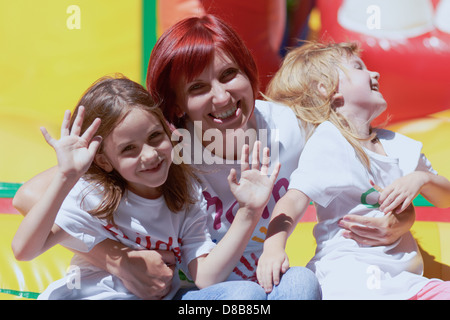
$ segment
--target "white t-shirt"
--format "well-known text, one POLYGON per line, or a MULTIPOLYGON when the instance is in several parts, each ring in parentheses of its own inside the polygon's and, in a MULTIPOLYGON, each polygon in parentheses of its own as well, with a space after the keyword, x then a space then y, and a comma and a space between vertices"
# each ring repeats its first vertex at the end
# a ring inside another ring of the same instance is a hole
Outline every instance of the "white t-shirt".
MULTIPOLYGON (((150 249, 169 250, 174 253, 177 261, 177 270, 173 279, 172 290, 164 299, 171 299, 180 287, 180 278, 178 274, 178 268, 188 275, 187 266, 191 260, 210 252, 215 245, 211 240, 206 223, 205 208, 206 202, 201 200, 186 210, 176 213, 171 212, 167 207, 163 197, 156 199, 145 199, 129 191, 126 192, 114 216, 115 225, 111 225, 105 220, 93 217, 87 211, 98 206, 101 199, 97 189, 90 192, 91 188, 86 181, 80 180, 71 191, 63 203, 55 222, 59 226, 71 236, 64 240, 61 244, 67 247, 83 252, 89 251, 97 244, 107 239, 112 239, 120 242, 131 248, 142 250, 150 249)), ((66 277, 52 284, 39 298, 44 299, 137 299, 123 285, 118 278, 106 272, 91 265, 76 254, 73 259, 71 268, 66 277)))
MULTIPOLYGON (((271 166, 268 174, 272 172, 274 164, 281 162, 281 168, 270 199, 261 219, 257 225, 240 261, 227 280, 249 280, 256 281, 256 263, 262 253, 265 238, 270 217, 276 202, 284 195, 288 188, 290 175, 297 166, 298 160, 304 145, 304 136, 299 128, 297 119, 292 110, 287 107, 264 101, 257 100, 254 112, 256 123, 256 133, 263 146, 268 146, 271 151, 271 166)), ((229 187, 227 180, 231 168, 235 168, 239 179, 240 165, 239 160, 232 163, 216 156, 203 147, 198 136, 194 133, 194 139, 197 139, 198 152, 202 153, 204 161, 211 164, 194 164, 200 171, 199 177, 202 181, 204 189, 203 194, 207 203, 208 223, 209 229, 212 239, 216 242, 220 241, 228 230, 234 218, 239 206, 229 187)), ((191 134, 194 130, 192 124, 187 126, 191 134)))
POLYGON ((379 194, 371 187, 369 179, 382 188, 386 187, 396 179, 417 170, 436 173, 421 151, 422 144, 400 134, 385 130, 378 130, 377 135, 387 155, 383 156, 366 150, 371 162, 370 173, 358 159, 353 148, 331 122, 325 122, 319 125, 307 143, 299 160, 298 168, 291 176, 290 188, 300 190, 315 202, 318 222, 313 231, 317 242, 316 254, 306 266, 315 272, 321 284, 324 299, 408 299, 418 292, 430 280, 423 277, 423 262, 415 240, 409 232, 392 245, 371 247, 359 245, 356 241, 342 237, 343 230, 337 223, 344 215, 353 214, 376 217, 384 215, 377 208, 379 194))

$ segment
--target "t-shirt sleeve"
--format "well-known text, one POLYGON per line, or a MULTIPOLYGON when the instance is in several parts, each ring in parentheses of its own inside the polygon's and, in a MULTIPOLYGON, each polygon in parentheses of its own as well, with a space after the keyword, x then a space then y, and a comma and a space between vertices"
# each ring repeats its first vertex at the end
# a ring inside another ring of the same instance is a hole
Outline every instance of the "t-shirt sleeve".
POLYGON ((202 196, 199 201, 189 209, 186 215, 181 234, 181 251, 182 269, 187 272, 188 270, 187 266, 192 260, 210 252, 215 247, 215 243, 211 239, 207 224, 206 199, 205 201, 202 196))
POLYGON ((355 152, 351 146, 340 133, 339 130, 330 123, 326 122, 319 126, 311 137, 307 142, 299 160, 297 169, 292 174, 290 178, 289 189, 296 189, 304 193, 312 200, 321 206, 325 207, 342 192, 344 187, 352 184, 352 174, 350 168, 350 155, 355 152))
POLYGON ((93 193, 87 192, 88 183, 82 180, 79 181, 71 191, 64 201, 56 217, 55 223, 71 236, 61 241, 61 245, 78 251, 85 252, 89 251, 97 244, 108 238, 113 238, 110 234, 104 227, 101 220, 94 217, 86 211, 95 207, 100 200, 93 190, 93 193))
POLYGON ((384 150, 390 157, 399 159, 399 165, 403 175, 406 175, 414 171, 428 171, 433 173, 437 173, 432 168, 430 163, 422 152, 422 143, 397 132, 384 129, 377 129, 377 135, 382 141, 384 150))
POLYGON ((434 170, 428 158, 422 153, 421 152, 416 170, 417 171, 422 171, 429 172, 434 174, 438 174, 436 170, 434 170))

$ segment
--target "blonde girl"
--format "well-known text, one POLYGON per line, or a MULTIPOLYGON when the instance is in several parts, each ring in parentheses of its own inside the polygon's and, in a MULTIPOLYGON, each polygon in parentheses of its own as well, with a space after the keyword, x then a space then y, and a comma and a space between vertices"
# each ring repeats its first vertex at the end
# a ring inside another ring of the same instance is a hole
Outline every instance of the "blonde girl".
POLYGON ((257 273, 261 285, 269 292, 289 263, 285 251, 286 240, 312 199, 315 203, 318 222, 313 232, 317 242, 316 254, 306 266, 316 273, 321 285, 324 299, 449 299, 449 284, 436 279, 428 279, 422 276, 423 264, 417 244, 409 231, 391 244, 373 247, 359 244, 341 228, 343 216, 378 217, 390 216, 394 219, 404 219, 405 212, 413 209, 410 205, 415 196, 420 193, 433 204, 440 207, 450 207, 450 182, 444 177, 438 175, 421 151, 421 143, 387 130, 373 128, 371 122, 385 110, 387 105, 379 89, 380 74, 368 70, 359 55, 358 45, 351 43, 326 44, 320 43, 308 43, 288 53, 281 68, 272 80, 267 93, 269 98, 289 106, 296 114, 301 123, 311 128, 310 136, 301 155, 297 169, 293 172, 288 192, 278 202, 274 210, 257 273))
MULTIPOLYGON (((51 182, 41 198, 23 220, 13 240, 12 246, 16 259, 29 261, 58 243, 75 250, 85 252, 106 239, 116 240, 135 250, 170 250, 175 256, 176 269, 182 269, 194 282, 197 287, 203 288, 225 280, 236 264, 245 247, 245 239, 253 230, 266 204, 278 172, 278 165, 271 176, 267 177, 268 149, 264 150, 262 166, 256 160, 250 168, 248 161, 248 146, 243 147, 242 170, 239 182, 235 172, 230 172, 229 184, 241 207, 226 241, 217 246, 212 242, 206 226, 206 216, 195 176, 187 165, 173 163, 171 132, 160 110, 154 103, 148 92, 140 85, 124 77, 102 78, 89 88, 79 102, 72 117, 66 111, 61 128, 61 138, 57 140, 51 137, 45 128, 41 129, 46 141, 56 150, 58 166, 51 182)), ((41 295, 39 299, 138 299, 123 284, 120 279, 107 272, 93 266, 79 255, 75 255, 70 273, 64 278, 55 282, 41 295)), ((180 288, 180 279, 175 272, 170 291, 164 298, 172 299, 180 288)), ((259 158, 259 143, 255 143, 253 158, 259 158)))

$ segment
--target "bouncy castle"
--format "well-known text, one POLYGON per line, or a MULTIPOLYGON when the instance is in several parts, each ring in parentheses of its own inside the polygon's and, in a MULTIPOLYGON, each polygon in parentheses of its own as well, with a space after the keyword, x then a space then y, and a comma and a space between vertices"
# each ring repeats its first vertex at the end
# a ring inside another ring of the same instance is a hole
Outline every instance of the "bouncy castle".
MULTIPOLYGON (((388 103, 388 128, 420 141, 425 145, 423 150, 439 174, 450 177, 450 144, 446 141, 450 131, 450 0, 250 0, 133 0, 129 1, 113 0, 45 0, 39 1, 17 0, 0 3, 0 38, 3 44, 0 54, 0 132, 2 136, 0 143, 0 276, 0 299, 34 299, 53 281, 62 277, 67 271, 73 253, 59 245, 29 263, 16 261, 11 251, 11 241, 22 217, 12 205, 12 200, 18 188, 31 177, 56 164, 54 153, 41 136, 38 127, 45 126, 52 133, 57 133, 65 109, 73 109, 81 94, 95 80, 107 74, 121 73, 144 85, 149 55, 156 40, 171 24, 185 17, 210 13, 220 16, 237 30, 254 54, 261 74, 261 91, 279 66, 284 54, 289 47, 301 45, 301 40, 316 39, 339 41, 358 41, 363 49, 362 57, 369 69, 380 72, 380 89, 388 103)), ((425 263, 425 276, 450 280, 450 210, 435 208, 420 196, 415 199, 416 219, 412 232, 419 244, 425 263)), ((312 205, 291 237, 287 248, 291 265, 305 265, 314 254, 315 246, 312 230, 315 223, 314 209, 312 205)))

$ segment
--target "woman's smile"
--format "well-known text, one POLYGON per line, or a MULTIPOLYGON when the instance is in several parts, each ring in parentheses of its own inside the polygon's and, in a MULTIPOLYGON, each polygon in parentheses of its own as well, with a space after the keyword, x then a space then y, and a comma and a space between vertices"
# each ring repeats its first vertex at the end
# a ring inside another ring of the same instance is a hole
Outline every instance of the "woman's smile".
POLYGON ((212 117, 214 122, 219 123, 223 123, 226 121, 232 121, 239 117, 241 115, 242 111, 240 108, 240 100, 238 103, 225 110, 220 111, 208 114, 211 118, 212 117))
POLYGON ((251 116, 254 108, 254 101, 253 90, 248 78, 239 68, 237 64, 228 56, 219 50, 215 55, 212 63, 195 78, 191 81, 187 82, 180 82, 177 96, 178 104, 192 122, 202 121, 203 130, 213 129, 217 129, 225 133, 226 130, 230 129, 234 130, 246 127, 248 120, 251 116))

